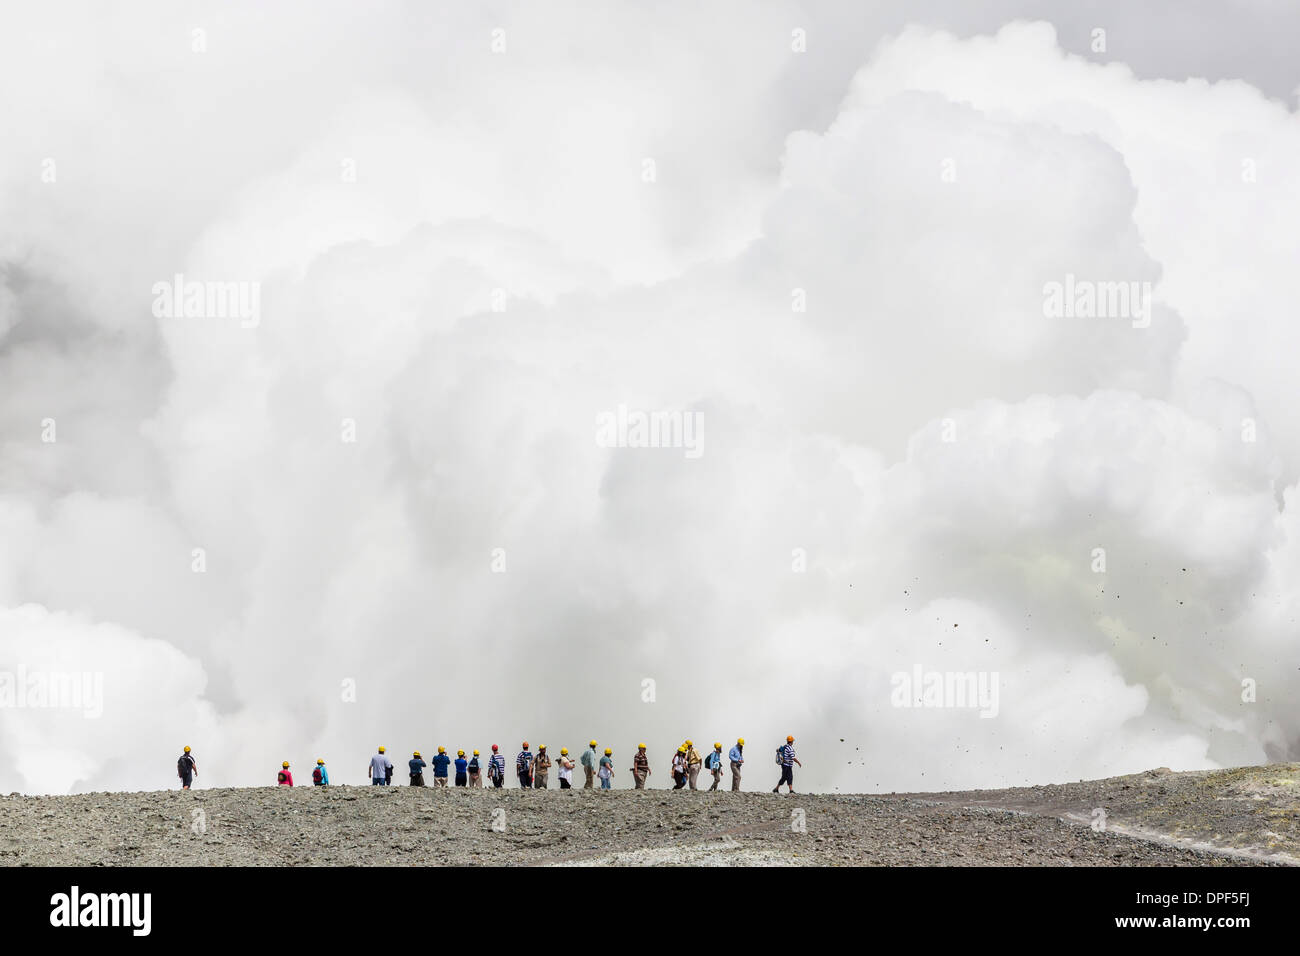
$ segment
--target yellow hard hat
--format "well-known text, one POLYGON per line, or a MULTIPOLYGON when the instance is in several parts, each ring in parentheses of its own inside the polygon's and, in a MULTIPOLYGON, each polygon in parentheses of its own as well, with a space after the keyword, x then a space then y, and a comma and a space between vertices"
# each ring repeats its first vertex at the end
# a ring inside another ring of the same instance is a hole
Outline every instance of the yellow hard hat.
POLYGON ((445 747, 443 746, 439 746, 438 748, 438 752, 441 753, 445 753, 445 747))
POLYGON ((544 750, 546 749, 546 745, 542 744, 544 745, 539 745, 539 750, 544 750))
POLYGON ((682 753, 684 753, 688 750, 685 744, 684 744, 680 746, 679 745, 678 751, 682 753))
POLYGON ((191 750, 190 746, 186 745, 185 747, 184 745, 184 752, 188 754, 191 750))
POLYGON ((380 753, 384 753, 385 751, 385 747, 381 746, 378 747, 378 752, 380 753))
POLYGON ((608 755, 612 754, 612 749, 607 747, 604 751, 605 754, 608 755))
POLYGON ((742 738, 738 738, 737 743, 738 745, 743 746, 745 742, 743 736, 742 738))
POLYGON ((458 756, 463 757, 465 753, 464 749, 460 749, 459 751, 458 749, 458 756))
POLYGON ((567 747, 562 747, 560 751, 561 755, 567 755, 568 751, 567 747))
POLYGON ((693 742, 689 739, 685 740, 685 745, 688 747, 693 746, 693 742))
POLYGON ((472 751, 474 756, 478 756, 480 751, 476 749, 472 751))
POLYGON ((323 759, 318 759, 317 762, 318 765, 324 765, 324 763, 325 763, 323 759))
POLYGON ((282 766, 284 768, 288 768, 290 765, 288 761, 283 761, 282 766))
POLYGON ((644 749, 646 748, 646 744, 644 743, 639 743, 638 745, 638 749, 644 749))
POLYGON ((414 751, 413 756, 417 758, 421 757, 420 751, 416 750, 418 751, 414 751))
POLYGON ((715 742, 714 747, 716 749, 721 749, 722 745, 720 742, 715 742))

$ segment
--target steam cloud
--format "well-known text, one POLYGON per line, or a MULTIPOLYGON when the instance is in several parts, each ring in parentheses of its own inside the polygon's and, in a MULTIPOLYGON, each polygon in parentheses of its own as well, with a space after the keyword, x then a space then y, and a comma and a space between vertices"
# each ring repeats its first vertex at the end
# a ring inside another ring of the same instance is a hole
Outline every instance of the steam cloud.
MULTIPOLYGON (((626 756, 646 740, 658 775, 678 742, 749 739, 755 787, 775 775, 767 749, 795 733, 806 788, 858 791, 1004 785, 1295 758, 1300 745, 1295 629, 1300 597, 1300 440, 1288 356, 1294 354, 1300 127, 1293 112, 1246 82, 1165 81, 1064 52, 1051 25, 1018 21, 974 39, 911 26, 860 52, 848 85, 813 84, 815 109, 763 98, 810 65, 789 50, 793 10, 765 4, 727 34, 724 12, 623 10, 619 27, 520 5, 499 23, 479 10, 440 10, 438 22, 349 28, 343 17, 213 12, 198 53, 186 18, 160 6, 144 32, 88 7, 50 60, 39 45, 0 41, 0 126, 20 131, 0 157, 0 667, 103 673, 103 716, 56 709, 0 708, 0 790, 40 792, 168 787, 179 746, 194 745, 203 786, 269 784, 280 761, 327 759, 338 782, 359 781, 371 749, 607 743, 626 756), (1043 287, 1068 275, 1153 285, 1151 322, 1044 316, 1043 287), (914 668, 999 674, 999 714, 891 706, 891 675, 914 668), (153 315, 151 286, 174 277, 259 284, 262 321, 153 315), (596 422, 622 407, 699 415, 703 452, 601 445, 596 422)), ((52 31, 51 15, 27 11, 34 32, 52 31)))

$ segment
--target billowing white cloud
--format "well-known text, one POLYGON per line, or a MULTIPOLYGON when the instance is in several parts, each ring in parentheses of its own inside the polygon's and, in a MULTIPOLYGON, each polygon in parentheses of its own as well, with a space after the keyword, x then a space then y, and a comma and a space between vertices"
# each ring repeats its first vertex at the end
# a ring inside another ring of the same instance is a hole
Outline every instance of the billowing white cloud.
MULTIPOLYGON (((1288 354, 1292 274, 1282 260, 1298 146, 1293 114, 1244 85, 1157 82, 1062 54, 1048 26, 1022 23, 971 41, 916 28, 884 42, 859 71, 826 128, 776 130, 760 94, 790 71, 789 18, 776 7, 743 24, 724 50, 688 30, 666 65, 525 11, 505 24, 512 55, 493 57, 487 20, 454 14, 483 47, 449 42, 446 62, 398 43, 388 70, 362 56, 351 85, 330 73, 315 91, 294 73, 283 90, 219 82, 260 55, 236 19, 208 24, 214 62, 200 69, 163 45, 145 65, 185 70, 181 94, 163 104, 131 88, 104 93, 128 131, 203 99, 196 156, 165 163, 168 123, 133 146, 66 145, 60 156, 96 156, 124 187, 91 187, 61 158, 58 184, 30 181, 40 150, 0 169, 0 381, 13 400, 0 405, 0 601, 11 670, 54 647, 93 662, 132 693, 105 697, 104 737, 78 738, 68 714, 0 711, 0 729, 23 790, 163 786, 180 744, 194 744, 208 785, 268 782, 280 760, 329 759, 336 780, 357 780, 369 749, 583 741, 594 735, 623 752, 646 739, 660 764, 679 740, 750 740, 752 781, 765 782, 775 741, 796 733, 812 787, 860 790, 1030 783, 1168 766, 1201 767, 1295 755, 1294 666, 1297 454, 1278 355, 1288 354), (153 315, 151 287, 175 276, 259 284, 260 322, 153 315), (997 675, 998 711, 893 706, 891 678, 916 669, 997 675), (608 448, 595 440, 598 416, 621 408, 701 417, 700 448, 608 448), (1066 278, 1151 285, 1146 315, 1049 317, 1044 288, 1066 278), (1242 154, 1260 157, 1256 181, 1240 180, 1242 154), (39 752, 61 754, 59 771, 39 771, 39 752)), ((67 104, 70 125, 96 129, 98 114, 67 104)), ((13 119, 35 123, 21 98, 0 100, 13 119)), ((677 15, 638 24, 673 38, 677 15)))

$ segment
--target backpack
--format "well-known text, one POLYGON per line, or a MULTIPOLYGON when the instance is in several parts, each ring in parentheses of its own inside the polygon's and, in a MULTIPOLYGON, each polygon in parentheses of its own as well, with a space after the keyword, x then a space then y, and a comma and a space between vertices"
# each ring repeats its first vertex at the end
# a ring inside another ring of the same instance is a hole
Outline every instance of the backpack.
POLYGON ((283 770, 278 773, 278 782, 283 784, 287 781, 287 775, 283 770))
POLYGON ((478 773, 480 768, 479 765, 479 758, 476 756, 471 759, 468 764, 468 770, 474 773, 478 773))
POLYGON ((185 755, 178 759, 177 770, 178 768, 178 776, 182 777, 186 774, 188 767, 188 759, 185 755))
POLYGON ((780 746, 776 749, 775 762, 778 765, 783 765, 783 756, 784 746, 780 746))
POLYGON ((705 759, 705 765, 706 769, 712 770, 720 765, 720 755, 715 751, 709 753, 705 759))
POLYGON ((320 767, 316 767, 313 771, 312 776, 313 782, 316 784, 322 784, 322 775, 320 767))

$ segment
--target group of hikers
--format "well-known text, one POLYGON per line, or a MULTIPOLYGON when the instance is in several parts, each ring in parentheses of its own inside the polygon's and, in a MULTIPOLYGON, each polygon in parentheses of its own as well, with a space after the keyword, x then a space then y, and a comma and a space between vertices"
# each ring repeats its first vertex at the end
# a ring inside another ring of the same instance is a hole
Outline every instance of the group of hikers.
MULTIPOLYGON (((581 764, 585 778, 584 789, 593 789, 597 780, 601 789, 612 789, 615 773, 612 749, 606 746, 601 754, 594 738, 576 762, 564 746, 554 760, 543 743, 534 754, 526 739, 515 759, 515 774, 522 789, 547 789, 552 768, 556 770, 560 790, 572 789, 574 769, 581 764)), ((476 749, 469 758, 462 748, 453 760, 442 745, 427 764, 418 749, 408 761, 409 786, 426 787, 424 772, 431 765, 434 787, 447 787, 450 778, 456 787, 483 788, 484 775, 497 790, 505 786, 507 760, 495 743, 485 761, 476 749)), ((675 790, 698 789, 698 779, 702 770, 712 774, 711 792, 719 789, 724 770, 723 744, 715 742, 712 751, 702 756, 689 738, 674 752, 670 766, 675 790)), ((802 766, 793 747, 794 736, 787 736, 785 744, 776 749, 775 761, 781 768, 781 777, 772 793, 779 793, 783 784, 793 794, 793 766, 802 766)), ((370 759, 367 771, 372 786, 392 785, 394 765, 381 745, 370 759)), ((652 771, 645 743, 640 743, 631 763, 633 789, 643 790, 652 771)), ((745 741, 740 737, 724 757, 730 768, 731 791, 740 791, 745 741)), ((189 789, 198 771, 190 747, 186 745, 176 767, 184 789, 189 789)), ((330 780, 324 759, 318 759, 312 773, 312 786, 329 786, 330 780)), ((277 784, 292 787, 294 783, 289 761, 284 760, 277 775, 277 784)))

